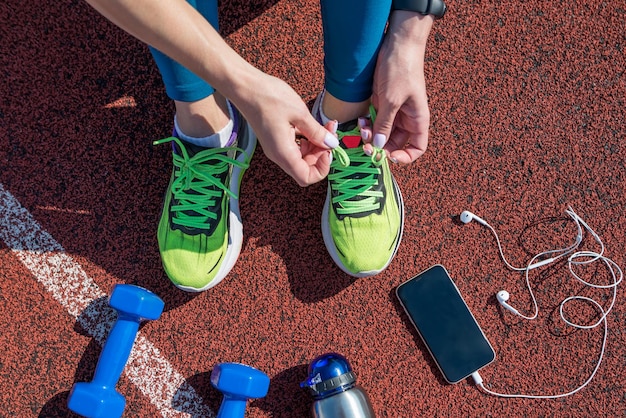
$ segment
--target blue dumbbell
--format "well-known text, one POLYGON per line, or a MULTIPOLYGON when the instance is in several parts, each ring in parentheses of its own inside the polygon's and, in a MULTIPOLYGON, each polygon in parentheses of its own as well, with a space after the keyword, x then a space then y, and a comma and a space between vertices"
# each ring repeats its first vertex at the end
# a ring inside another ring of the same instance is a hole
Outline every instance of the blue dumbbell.
POLYGON ((249 399, 254 399, 264 397, 268 392, 270 381, 269 377, 264 373, 250 366, 237 363, 224 363, 214 366, 211 376, 211 381, 212 385, 223 393, 224 397, 216 418, 243 418, 245 413, 246 404, 249 399))
POLYGON ((109 300, 109 305, 118 311, 118 317, 105 343, 97 364, 93 380, 89 383, 83 382, 74 385, 68 399, 68 406, 70 410, 86 417, 98 418, 103 417, 120 417, 123 413, 125 406, 125 398, 114 389, 128 360, 141 320, 155 320, 159 318, 164 308, 164 302, 152 292, 137 286, 124 284, 119 284, 114 287, 109 300))

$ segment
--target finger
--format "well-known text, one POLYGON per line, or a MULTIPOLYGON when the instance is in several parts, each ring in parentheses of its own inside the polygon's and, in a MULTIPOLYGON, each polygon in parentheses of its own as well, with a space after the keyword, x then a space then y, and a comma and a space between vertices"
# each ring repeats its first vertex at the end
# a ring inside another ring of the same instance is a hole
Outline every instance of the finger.
POLYGON ((330 170, 330 166, 332 159, 330 151, 317 148, 315 152, 307 154, 304 158, 304 160, 309 166, 309 173, 306 181, 307 185, 313 184, 327 177, 330 170))
POLYGON ((288 168, 284 168, 287 173, 302 187, 310 185, 323 180, 329 173, 331 160, 330 151, 316 147, 316 150, 307 154, 301 158, 293 161, 290 163, 288 168))
POLYGON ((407 145, 399 149, 394 150, 389 153, 389 158, 394 162, 402 164, 408 164, 415 161, 425 153, 428 142, 428 131, 424 134, 418 135, 410 140, 407 145))
POLYGON ((372 133, 371 118, 359 117, 358 120, 358 124, 362 140, 364 144, 372 142, 372 137, 373 137, 372 133))
POLYGON ((319 124, 310 113, 306 112, 301 118, 294 123, 294 126, 298 134, 303 136, 316 146, 326 149, 332 149, 338 146, 339 144, 337 137, 319 124))
POLYGON ((336 137, 337 135, 338 121, 334 120, 330 120, 324 127, 325 129, 336 137))
MULTIPOLYGON (((283 158, 279 158, 274 160, 278 165, 302 187, 310 185, 322 180, 328 175, 330 164, 330 150, 317 148, 318 151, 310 153, 303 157, 292 154, 283 158)), ((294 151, 299 154, 299 150, 294 151)))
MULTIPOLYGON (((306 139, 302 141, 301 147, 302 159, 310 166, 309 177, 307 180, 308 184, 314 183, 324 178, 328 175, 332 158, 331 152, 326 149, 318 147, 306 139)), ((328 122, 324 127, 329 132, 336 136, 338 122, 333 120, 328 122)))
POLYGON ((380 105, 377 112, 373 127, 373 137, 374 145, 382 148, 391 134, 396 116, 400 108, 400 106, 384 100, 380 101, 380 105))
POLYGON ((406 146, 410 139, 410 134, 406 130, 396 127, 392 132, 389 141, 385 144, 384 148, 389 154, 397 150, 402 149, 406 146))
POLYGON ((363 146, 363 150, 365 154, 369 156, 373 155, 373 145, 370 143, 365 143, 363 146))
MULTIPOLYGON (((391 137, 387 143, 385 144, 383 149, 385 150, 387 158, 396 163, 398 162, 396 157, 393 156, 393 153, 398 150, 402 150, 405 146, 409 138, 409 134, 405 131, 397 127, 392 130, 391 137)), ((406 159, 405 157, 401 157, 401 159, 406 159)))
MULTIPOLYGON (((327 143, 338 145, 338 138, 318 123, 308 112, 300 121, 292 122, 292 126, 280 133, 274 132, 276 138, 281 138, 279 147, 265 147, 264 151, 267 157, 278 165, 301 186, 306 186, 319 181, 327 176, 330 168, 330 151, 327 143), (296 133, 304 136, 298 145, 296 141, 296 133), (309 137, 317 138, 317 142, 312 141, 309 137), (324 139, 319 140, 320 136, 324 139)), ((330 122, 326 127, 336 131, 336 123, 330 122)), ((277 141, 267 141, 271 143, 277 141)))
POLYGON ((424 151, 411 146, 401 150, 397 150, 389 154, 389 158, 392 162, 400 164, 409 164, 415 161, 424 154, 424 151))
MULTIPOLYGON (((318 146, 304 137, 301 141, 298 154, 291 149, 295 142, 291 142, 284 150, 281 154, 282 159, 277 163, 302 187, 313 184, 322 180, 327 177, 330 169, 330 164, 332 159, 330 150, 318 146)), ((336 132, 337 126, 337 121, 330 121, 325 127, 327 131, 336 132)))

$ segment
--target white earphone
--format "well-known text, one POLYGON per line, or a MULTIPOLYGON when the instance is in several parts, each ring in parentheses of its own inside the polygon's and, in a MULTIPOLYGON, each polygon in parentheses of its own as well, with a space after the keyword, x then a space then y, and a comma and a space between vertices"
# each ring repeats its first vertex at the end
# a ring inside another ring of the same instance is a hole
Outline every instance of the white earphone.
POLYGON ((604 335, 600 355, 596 366, 588 379, 576 389, 569 392, 556 395, 540 395, 504 394, 489 390, 483 384, 483 380, 478 372, 471 374, 475 382, 483 391, 492 395, 510 398, 514 397, 540 399, 553 399, 572 395, 585 387, 594 377, 601 363, 605 349, 608 330, 606 317, 614 306, 617 294, 616 290, 617 286, 623 279, 623 273, 620 267, 612 260, 604 256, 604 244, 596 232, 581 218, 570 207, 566 212, 576 224, 578 232, 574 243, 564 248, 545 251, 532 257, 526 267, 514 267, 505 258, 499 238, 494 228, 483 219, 468 211, 463 211, 460 216, 461 223, 467 224, 474 220, 490 229, 496 238, 501 258, 508 267, 515 271, 525 272, 526 282, 534 307, 534 314, 530 317, 522 314, 508 303, 510 296, 506 290, 500 290, 496 295, 497 302, 505 309, 525 319, 532 320, 538 316, 539 308, 529 280, 529 271, 547 265, 568 255, 567 264, 572 276, 587 286, 599 289, 612 289, 613 297, 609 307, 605 310, 601 304, 590 298, 582 296, 570 296, 561 302, 559 311, 561 319, 567 324, 579 329, 592 329, 603 323, 604 327, 604 335), (564 305, 574 300, 585 301, 595 306, 601 314, 600 319, 592 325, 577 324, 570 321, 564 316, 564 305), (574 272, 573 265, 588 265, 599 260, 604 263, 612 278, 612 283, 607 285, 596 284, 585 281, 574 272), (576 251, 582 242, 583 236, 583 228, 592 235, 594 239, 601 249, 599 253, 591 251, 576 251))
POLYGON ((496 298, 502 307, 508 310, 517 315, 521 315, 518 311, 507 303, 509 299, 510 295, 509 294, 506 290, 501 290, 496 294, 496 298))
POLYGON ((462 212, 460 216, 460 220, 465 224, 469 224, 472 220, 476 220, 478 222, 483 225, 488 226, 488 224, 486 221, 469 211, 466 210, 462 212))

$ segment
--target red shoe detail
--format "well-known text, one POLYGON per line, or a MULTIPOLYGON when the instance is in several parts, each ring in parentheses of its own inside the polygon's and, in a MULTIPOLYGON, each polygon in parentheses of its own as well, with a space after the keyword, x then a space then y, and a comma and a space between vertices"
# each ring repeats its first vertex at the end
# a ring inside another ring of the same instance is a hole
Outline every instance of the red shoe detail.
POLYGON ((348 149, 355 148, 359 146, 361 141, 361 137, 359 136, 343 136, 342 141, 348 149))

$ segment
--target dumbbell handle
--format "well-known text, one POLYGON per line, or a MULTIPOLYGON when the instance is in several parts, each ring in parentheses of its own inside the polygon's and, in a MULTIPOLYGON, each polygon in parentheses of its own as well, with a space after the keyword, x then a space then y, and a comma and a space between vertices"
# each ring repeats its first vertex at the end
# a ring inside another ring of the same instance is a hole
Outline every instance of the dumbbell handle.
POLYGON ((129 315, 122 312, 118 312, 118 317, 106 341, 97 364, 95 374, 92 383, 103 387, 115 387, 127 362, 137 334, 140 323, 140 319, 129 315))
POLYGON ((233 398, 228 396, 224 396, 223 400, 217 415, 217 418, 243 418, 245 414, 247 399, 233 398))

